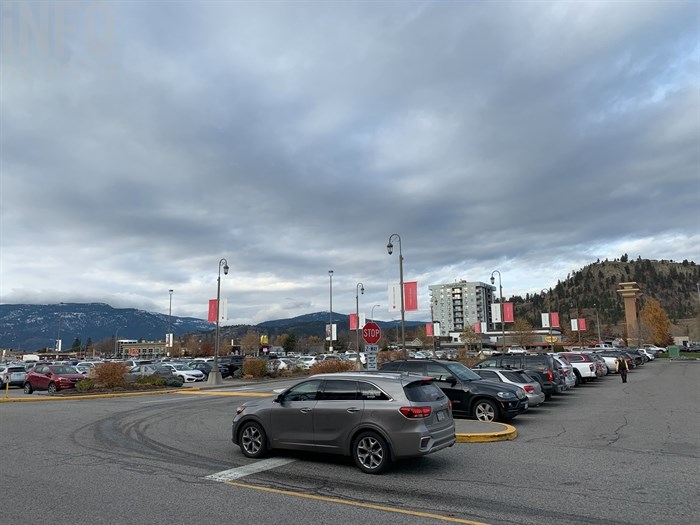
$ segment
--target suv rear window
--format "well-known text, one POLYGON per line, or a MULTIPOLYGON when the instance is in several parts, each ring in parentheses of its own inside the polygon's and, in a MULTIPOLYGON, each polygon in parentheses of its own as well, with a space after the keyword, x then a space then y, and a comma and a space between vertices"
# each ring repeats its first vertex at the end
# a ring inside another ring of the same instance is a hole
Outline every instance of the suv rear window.
POLYGON ((413 402, 428 402, 443 399, 445 395, 442 390, 430 381, 415 381, 403 386, 407 399, 413 402))
POLYGON ((528 376, 524 372, 506 371, 507 372, 502 372, 503 376, 509 380, 513 382, 520 383, 528 383, 534 381, 528 376))

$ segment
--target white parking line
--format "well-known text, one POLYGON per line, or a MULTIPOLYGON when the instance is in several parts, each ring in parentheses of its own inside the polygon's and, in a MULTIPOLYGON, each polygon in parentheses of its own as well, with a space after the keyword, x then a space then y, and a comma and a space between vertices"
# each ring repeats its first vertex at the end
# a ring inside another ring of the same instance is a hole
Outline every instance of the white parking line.
POLYGON ((283 458, 269 458, 271 459, 264 460, 248 465, 216 473, 205 477, 207 479, 219 482, 226 482, 242 478, 249 475, 268 470, 282 466, 296 461, 295 459, 283 458))

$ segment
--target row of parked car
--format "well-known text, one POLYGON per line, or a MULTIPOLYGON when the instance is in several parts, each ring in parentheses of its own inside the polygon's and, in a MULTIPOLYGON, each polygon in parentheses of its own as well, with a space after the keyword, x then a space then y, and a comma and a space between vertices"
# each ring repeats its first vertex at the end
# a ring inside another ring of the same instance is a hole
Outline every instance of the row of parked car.
POLYGON ((474 418, 484 421, 507 421, 543 402, 549 397, 588 381, 592 381, 617 370, 616 361, 623 358, 636 367, 655 357, 629 349, 615 351, 611 356, 587 350, 554 354, 532 354, 526 353, 494 355, 480 361, 470 368, 460 362, 422 357, 386 361, 375 371, 356 371, 318 374, 307 377, 284 389, 276 390, 276 397, 255 399, 238 406, 232 422, 232 440, 246 457, 258 459, 277 448, 348 455, 363 472, 375 474, 385 471, 394 460, 430 454, 450 446, 456 442, 454 417, 474 418))
MULTIPOLYGON (((0 364, 0 388, 14 386, 23 388, 25 393, 30 394, 38 390, 45 390, 51 393, 64 389, 75 388, 80 380, 93 376, 95 367, 104 361, 99 360, 85 361, 62 360, 33 363, 11 362, 0 364)), ((186 362, 158 362, 147 360, 120 361, 128 367, 126 380, 131 383, 143 376, 156 376, 167 380, 169 384, 195 383, 205 381, 213 366, 204 360, 194 360, 186 362)), ((229 372, 227 364, 223 363, 219 366, 228 376, 229 372)))
POLYGON ((560 394, 583 383, 596 380, 608 374, 617 372, 617 359, 625 359, 630 369, 640 366, 657 356, 639 349, 626 349, 600 351, 584 349, 577 352, 496 354, 479 361, 470 368, 458 362, 422 358, 390 361, 380 365, 380 370, 389 371, 411 372, 433 378, 438 385, 450 398, 455 415, 485 421, 507 421, 531 408, 540 405, 552 396, 560 394))

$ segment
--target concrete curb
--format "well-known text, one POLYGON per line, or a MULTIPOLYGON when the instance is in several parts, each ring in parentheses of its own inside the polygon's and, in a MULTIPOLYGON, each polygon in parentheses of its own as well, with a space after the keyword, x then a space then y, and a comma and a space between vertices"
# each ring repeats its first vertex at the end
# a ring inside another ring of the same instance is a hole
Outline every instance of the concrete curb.
POLYGON ((456 433, 456 442, 461 443, 476 443, 493 442, 513 440, 517 438, 517 432, 516 428, 510 425, 502 423, 493 423, 503 427, 503 430, 492 432, 456 433))

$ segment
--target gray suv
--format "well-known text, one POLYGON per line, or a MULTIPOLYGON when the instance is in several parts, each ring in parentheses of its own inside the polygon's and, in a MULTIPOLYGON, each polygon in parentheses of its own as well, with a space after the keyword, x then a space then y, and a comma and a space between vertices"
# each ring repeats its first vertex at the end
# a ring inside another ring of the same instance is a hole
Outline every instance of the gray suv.
POLYGON ((376 474, 385 470, 394 459, 427 455, 453 445, 456 439, 450 401, 444 393, 428 378, 398 373, 366 372, 346 372, 314 375, 279 393, 276 397, 253 400, 239 406, 232 423, 232 440, 247 457, 260 458, 273 449, 287 449, 314 452, 328 452, 352 457, 358 468, 367 473, 376 474))

